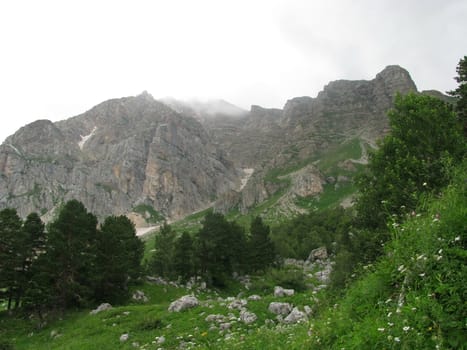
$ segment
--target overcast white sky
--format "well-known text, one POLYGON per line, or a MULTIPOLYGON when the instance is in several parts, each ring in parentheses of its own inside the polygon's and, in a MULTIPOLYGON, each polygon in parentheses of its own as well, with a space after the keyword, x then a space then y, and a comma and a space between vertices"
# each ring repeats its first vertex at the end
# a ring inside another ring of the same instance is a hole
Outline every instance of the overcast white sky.
POLYGON ((178 98, 222 98, 248 110, 251 104, 281 108, 288 98, 306 95, 314 97, 329 81, 339 79, 371 79, 388 64, 398 64, 409 70, 419 89, 449 90, 455 88, 455 68, 460 58, 467 54, 467 0, 272 0, 111 0, 56 0, 12 0, 0 2, 0 110, 1 116, 0 143, 20 127, 37 119, 60 120, 82 113, 106 99, 134 95, 146 90, 156 98, 170 96, 178 98))

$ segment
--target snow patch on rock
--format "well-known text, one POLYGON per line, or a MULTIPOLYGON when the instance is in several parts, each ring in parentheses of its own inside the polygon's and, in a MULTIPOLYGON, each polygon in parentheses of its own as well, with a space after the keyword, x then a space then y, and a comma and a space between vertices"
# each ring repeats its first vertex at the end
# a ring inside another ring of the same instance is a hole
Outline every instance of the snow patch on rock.
POLYGON ((92 137, 97 130, 97 126, 95 126, 92 130, 90 134, 83 136, 84 135, 80 135, 81 139, 82 140, 78 142, 78 146, 79 146, 81 150, 83 149, 84 145, 88 139, 92 137))
POLYGON ((254 169, 252 168, 245 168, 241 170, 243 170, 244 174, 243 178, 241 180, 241 185, 239 189, 241 191, 246 185, 248 181, 254 172, 254 169))

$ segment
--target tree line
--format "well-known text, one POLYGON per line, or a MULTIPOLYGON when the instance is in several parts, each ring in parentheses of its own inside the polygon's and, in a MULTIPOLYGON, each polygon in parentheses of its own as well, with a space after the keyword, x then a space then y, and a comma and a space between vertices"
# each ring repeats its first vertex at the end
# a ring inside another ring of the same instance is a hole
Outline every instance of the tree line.
POLYGON ((53 309, 62 310, 104 301, 111 302, 123 300, 128 296, 128 284, 137 279, 141 273, 141 262, 143 251, 143 244, 136 236, 134 224, 125 216, 108 216, 100 226, 95 215, 87 211, 83 204, 76 200, 71 200, 62 206, 56 219, 45 226, 37 213, 32 213, 23 221, 18 215, 15 209, 8 208, 0 211, 0 300, 5 300, 8 309, 23 307, 33 309, 40 317, 44 311, 53 309))
POLYGON ((259 216, 252 220, 248 235, 243 227, 234 222, 229 222, 223 214, 210 212, 205 217, 200 230, 192 236, 185 231, 177 238, 176 234, 170 225, 164 224, 155 238, 154 244, 155 250, 148 264, 148 269, 150 273, 171 279, 181 278, 182 282, 193 276, 200 276, 209 284, 216 287, 223 287, 235 272, 239 274, 263 271, 274 264, 276 257, 276 251, 270 236, 270 229, 259 216))

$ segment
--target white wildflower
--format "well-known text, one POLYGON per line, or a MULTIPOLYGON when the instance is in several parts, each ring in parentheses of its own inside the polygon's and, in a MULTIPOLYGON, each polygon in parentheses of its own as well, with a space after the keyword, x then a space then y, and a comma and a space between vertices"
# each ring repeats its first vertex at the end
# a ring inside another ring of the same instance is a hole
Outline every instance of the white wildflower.
POLYGON ((399 337, 395 337, 394 340, 396 342, 400 342, 400 338, 399 337))
POLYGON ((410 330, 410 327, 408 326, 404 326, 403 328, 403 332, 404 331, 406 332, 410 330))
POLYGON ((377 329, 379 332, 384 332, 385 330, 386 329, 381 327, 377 329))
POLYGON ((454 240, 455 242, 460 241, 461 237, 460 236, 456 236, 454 240))

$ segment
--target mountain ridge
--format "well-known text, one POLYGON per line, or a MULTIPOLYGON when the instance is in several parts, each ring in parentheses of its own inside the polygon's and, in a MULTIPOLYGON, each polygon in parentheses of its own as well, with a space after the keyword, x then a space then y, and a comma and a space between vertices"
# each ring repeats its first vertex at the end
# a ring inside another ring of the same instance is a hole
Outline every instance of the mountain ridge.
MULTIPOLYGON (((265 200, 284 187, 282 183, 267 181, 270 170, 303 164, 305 168, 311 159, 326 150, 358 137, 370 144, 388 131, 386 112, 391 106, 395 94, 417 91, 409 73, 399 66, 388 66, 371 80, 338 80, 331 82, 314 98, 306 96, 289 99, 282 109, 253 106, 247 113, 225 101, 191 104, 174 100, 157 101, 148 93, 105 101, 77 116, 54 123, 43 119, 29 124, 7 138, 0 148, 0 207, 14 206, 23 217, 33 210, 48 215, 63 201, 72 198, 79 199, 91 210, 101 216, 112 214, 127 214, 142 205, 155 210, 167 219, 180 218, 220 200, 224 211, 236 208, 244 212, 265 200), (247 182, 242 184, 244 173, 244 169, 252 169, 247 182), (237 113, 217 113, 224 107, 237 113)), ((316 179, 324 177, 313 167, 307 167, 308 174, 300 173, 301 183, 306 184, 303 176, 316 179)), ((307 194, 299 190, 294 186, 294 191, 307 194)))

